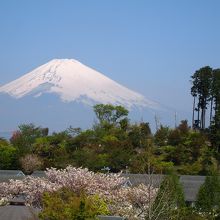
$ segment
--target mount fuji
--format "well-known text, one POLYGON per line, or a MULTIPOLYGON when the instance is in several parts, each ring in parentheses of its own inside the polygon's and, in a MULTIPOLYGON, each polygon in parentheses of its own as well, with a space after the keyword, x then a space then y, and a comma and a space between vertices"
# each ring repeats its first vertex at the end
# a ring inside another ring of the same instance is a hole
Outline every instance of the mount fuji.
POLYGON ((142 108, 159 109, 159 104, 146 98, 142 95, 127 88, 121 85, 102 74, 73 59, 54 59, 19 78, 1 87, 0 88, 0 93, 5 93, 17 99, 30 95, 36 97, 41 96, 46 93, 53 93, 59 96, 63 102, 76 102, 91 105, 98 103, 120 105, 124 106, 130 109, 134 107, 142 108))
POLYGON ((127 108, 130 112, 129 117, 133 121, 139 121, 143 118, 154 125, 154 113, 160 111, 164 108, 159 104, 146 98, 142 95, 127 88, 114 81, 97 71, 73 59, 55 59, 35 69, 19 78, 0 87, 0 101, 2 104, 0 110, 0 131, 14 131, 19 124, 28 123, 33 123, 41 126, 48 127, 53 130, 58 131, 65 129, 70 126, 77 127, 88 128, 94 123, 95 115, 91 107, 96 104, 101 103, 106 104, 121 105, 127 108))

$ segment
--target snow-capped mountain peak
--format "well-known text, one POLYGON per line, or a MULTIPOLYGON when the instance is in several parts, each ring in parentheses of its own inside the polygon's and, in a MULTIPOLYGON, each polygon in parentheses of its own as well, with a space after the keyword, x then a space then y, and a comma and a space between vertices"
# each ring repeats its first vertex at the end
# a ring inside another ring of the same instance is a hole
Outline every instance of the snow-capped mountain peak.
POLYGON ((73 59, 54 59, 19 78, 1 87, 0 88, 0 93, 6 93, 15 98, 21 98, 27 95, 32 95, 36 97, 40 96, 45 93, 53 93, 58 94, 62 101, 67 102, 75 101, 90 104, 98 103, 123 105, 129 108, 136 106, 137 107, 147 107, 155 109, 160 108, 157 103, 147 99, 143 96, 121 85, 100 73, 84 65, 78 61, 73 59))

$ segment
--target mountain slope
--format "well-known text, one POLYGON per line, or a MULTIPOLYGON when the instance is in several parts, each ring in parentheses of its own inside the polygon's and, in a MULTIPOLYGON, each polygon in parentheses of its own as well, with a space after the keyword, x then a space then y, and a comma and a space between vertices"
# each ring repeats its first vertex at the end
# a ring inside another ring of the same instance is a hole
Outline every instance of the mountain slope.
POLYGON ((71 102, 73 101, 85 103, 91 105, 95 103, 102 103, 106 104, 108 103, 122 105, 129 108, 134 107, 146 107, 158 110, 159 106, 157 103, 147 99, 143 96, 123 86, 94 70, 73 59, 55 59, 37 68, 25 75, 1 87, 0 88, 0 93, 6 93, 13 97, 18 99, 28 95, 32 95, 36 97, 40 96, 45 93, 53 93, 58 94, 62 101, 67 102, 71 102))

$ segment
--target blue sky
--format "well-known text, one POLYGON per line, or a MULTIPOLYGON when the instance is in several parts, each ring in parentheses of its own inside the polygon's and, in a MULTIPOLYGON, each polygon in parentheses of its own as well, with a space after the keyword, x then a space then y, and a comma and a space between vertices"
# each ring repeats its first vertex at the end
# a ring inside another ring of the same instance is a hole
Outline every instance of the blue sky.
POLYGON ((0 58, 1 62, 0 73, 0 85, 15 79, 42 64, 54 58, 74 58, 106 75, 131 89, 139 92, 147 97, 167 105, 183 113, 182 117, 191 112, 190 77, 196 69, 208 65, 214 68, 220 67, 220 0, 165 0, 88 0, 18 0, 0 1, 0 58))

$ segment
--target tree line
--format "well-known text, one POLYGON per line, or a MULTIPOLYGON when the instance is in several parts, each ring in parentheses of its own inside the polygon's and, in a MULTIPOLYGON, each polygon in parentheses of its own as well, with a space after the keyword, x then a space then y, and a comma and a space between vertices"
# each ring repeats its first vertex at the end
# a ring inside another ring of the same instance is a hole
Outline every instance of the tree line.
POLYGON ((192 76, 192 80, 191 95, 192 95, 194 99, 193 106, 193 126, 194 128, 205 129, 206 127, 206 115, 207 109, 209 106, 210 110, 208 119, 209 121, 209 126, 219 126, 220 116, 219 114, 220 110, 220 69, 213 69, 209 66, 205 66, 196 71, 192 76))
POLYGON ((219 149, 220 143, 220 69, 212 69, 209 65, 201 68, 194 73, 191 78, 192 87, 191 88, 191 94, 193 97, 193 112, 192 127, 208 134, 209 134, 210 139, 217 149, 219 149), (209 109, 209 114, 206 113, 209 109))
POLYGON ((131 123, 128 114, 128 110, 121 106, 105 105, 99 104, 94 107, 94 111, 97 117, 97 122, 89 129, 84 130, 71 127, 61 132, 49 134, 49 129, 40 127, 33 124, 23 124, 19 126, 17 131, 15 131, 9 141, 2 139, 0 141, 0 169, 21 169, 28 173, 30 173, 37 169, 44 169, 48 167, 52 167, 63 168, 70 164, 77 167, 86 167, 93 171, 104 172, 116 172, 145 173, 149 171, 149 168, 156 173, 167 173, 171 169, 175 170, 178 174, 194 174, 205 175, 209 173, 211 169, 216 169, 219 165, 219 154, 206 133, 191 129, 186 120, 181 121, 177 128, 172 128, 161 125, 154 135, 152 132, 149 123, 145 122, 135 123, 131 123))

